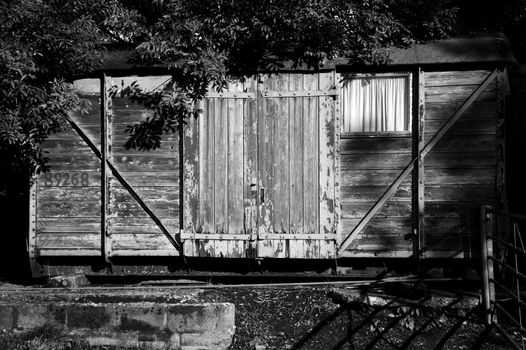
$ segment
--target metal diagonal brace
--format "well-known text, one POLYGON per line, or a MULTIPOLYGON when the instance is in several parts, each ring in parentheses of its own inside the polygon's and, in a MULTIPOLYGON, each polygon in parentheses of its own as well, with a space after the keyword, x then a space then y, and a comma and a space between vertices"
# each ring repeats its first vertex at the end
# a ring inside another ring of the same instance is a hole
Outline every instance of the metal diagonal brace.
POLYGON ((401 184, 414 168, 415 164, 419 158, 424 158, 446 133, 456 122, 497 76, 497 68, 486 77, 486 78, 473 92, 459 108, 439 130, 425 146, 417 156, 406 166, 402 172, 390 186, 386 191, 361 220, 351 233, 343 240, 338 249, 338 256, 341 256, 346 249, 364 228, 368 225, 371 220, 387 201, 398 189, 401 184))
MULTIPOLYGON (((135 191, 131 185, 127 182, 112 163, 112 162, 106 159, 106 163, 112 172, 115 177, 120 183, 129 193, 133 198, 157 225, 162 232, 167 238, 174 247, 182 254, 182 248, 180 244, 175 240, 167 229, 164 225, 160 220, 140 197, 135 191)), ((77 133, 86 143, 97 157, 102 161, 102 156, 101 152, 97 147, 82 130, 70 117, 69 122, 72 127, 77 133)))

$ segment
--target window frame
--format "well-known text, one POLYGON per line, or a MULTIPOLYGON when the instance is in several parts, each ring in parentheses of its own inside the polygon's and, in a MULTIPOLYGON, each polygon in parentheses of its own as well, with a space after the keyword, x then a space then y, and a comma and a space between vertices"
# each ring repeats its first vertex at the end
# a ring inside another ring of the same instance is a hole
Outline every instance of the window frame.
MULTIPOLYGON (((368 73, 342 73, 342 78, 339 84, 340 92, 343 88, 343 86, 348 79, 380 78, 399 77, 403 77, 407 78, 408 84, 408 92, 407 97, 409 120, 408 122, 409 130, 401 131, 354 131, 348 132, 344 131, 344 124, 345 122, 343 112, 343 108, 340 107, 339 116, 341 121, 339 128, 341 138, 358 137, 408 137, 412 135, 413 123, 413 94, 414 96, 413 78, 414 72, 410 71, 398 71, 396 72, 368 73)), ((340 106, 343 106, 343 100, 341 94, 339 94, 340 102, 339 101, 340 106)))

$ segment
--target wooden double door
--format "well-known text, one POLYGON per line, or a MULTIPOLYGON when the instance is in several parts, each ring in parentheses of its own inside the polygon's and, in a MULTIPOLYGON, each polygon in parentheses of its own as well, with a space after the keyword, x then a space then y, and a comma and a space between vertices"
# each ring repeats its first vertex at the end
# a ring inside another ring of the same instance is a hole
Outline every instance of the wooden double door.
POLYGON ((339 166, 334 152, 338 135, 336 124, 337 96, 334 72, 261 75, 231 84, 221 92, 210 91, 206 99, 201 103, 202 115, 188 122, 183 139, 183 227, 181 238, 186 256, 233 257, 317 258, 333 258, 337 244, 338 208, 335 181, 339 166))

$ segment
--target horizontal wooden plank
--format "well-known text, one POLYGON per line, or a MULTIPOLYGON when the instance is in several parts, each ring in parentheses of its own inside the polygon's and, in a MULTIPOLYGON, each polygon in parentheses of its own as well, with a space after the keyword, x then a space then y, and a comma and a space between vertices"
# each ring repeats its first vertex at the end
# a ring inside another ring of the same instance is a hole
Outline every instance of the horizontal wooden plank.
POLYGON ((410 137, 403 138, 399 137, 393 138, 386 138, 382 137, 376 138, 361 138, 342 138, 340 142, 342 155, 348 154, 367 153, 403 153, 411 150, 411 143, 412 141, 410 137))
POLYGON ((403 236, 383 235, 376 235, 372 236, 366 235, 359 235, 349 246, 346 250, 355 250, 378 251, 386 250, 397 251, 406 251, 412 249, 412 241, 408 240, 404 240, 403 236))
POLYGON ((439 217, 441 218, 471 216, 478 217, 480 214, 480 208, 485 202, 476 203, 478 202, 468 202, 446 201, 435 201, 426 203, 425 208, 425 217, 439 217))
POLYGON ((100 233, 80 232, 72 233, 50 232, 49 233, 36 235, 36 250, 45 249, 69 249, 73 250, 84 249, 96 249, 100 250, 100 246, 101 240, 100 233))
MULTIPOLYGON (((136 186, 134 189, 141 198, 146 201, 164 203, 179 203, 179 189, 174 187, 157 187, 153 186, 141 187, 136 186)), ((119 184, 116 180, 112 179, 111 182, 111 188, 112 200, 116 203, 129 201, 129 197, 133 199, 127 190, 119 184)))
MULTIPOLYGON (((340 191, 341 191, 341 203, 352 202, 364 202, 377 201, 384 193, 388 188, 388 186, 349 186, 341 185, 340 191)), ((411 198, 411 185, 401 185, 400 187, 391 198, 391 200, 408 200, 408 198, 411 198)))
POLYGON ((82 201, 94 203, 100 203, 100 188, 94 187, 37 187, 37 202, 52 202, 56 201, 65 202, 82 201))
POLYGON ((59 232, 71 233, 76 232, 100 232, 101 223, 99 217, 55 217, 47 218, 38 216, 36 224, 37 235, 41 234, 59 232))
POLYGON ((171 157, 156 155, 145 154, 143 155, 136 154, 132 156, 122 155, 114 155, 112 162, 120 172, 147 172, 172 171, 177 172, 180 166, 178 157, 175 156, 171 157))
POLYGON ((161 171, 148 171, 146 168, 145 171, 135 172, 119 172, 128 182, 131 186, 136 187, 149 187, 147 186, 156 187, 179 187, 179 170, 161 171))
POLYGON ((39 187, 100 187, 100 183, 101 179, 100 172, 94 171, 65 171, 61 169, 56 169, 52 168, 47 172, 39 175, 37 182, 39 187))
MULTIPOLYGON (((478 85, 461 85, 457 86, 434 86, 426 87, 425 92, 425 103, 456 101, 464 101, 474 92, 478 85)), ((496 84, 494 82, 489 84, 487 88, 477 98, 478 101, 489 101, 496 100, 496 84)))
MULTIPOLYGON (((412 206, 411 201, 407 200, 408 201, 388 201, 380 210, 375 216, 380 218, 389 217, 407 217, 411 216, 411 210, 412 206)), ((341 214, 341 219, 346 219, 361 218, 365 216, 368 211, 376 202, 373 201, 369 202, 358 202, 342 203, 341 214)))
POLYGON ((231 92, 227 91, 221 92, 208 91, 206 95, 207 100, 208 99, 253 99, 257 98, 255 93, 237 92, 231 92))
POLYGON ((445 186, 435 185, 432 186, 428 185, 425 186, 425 198, 426 202, 431 201, 450 201, 473 202, 482 202, 493 203, 496 195, 494 186, 490 185, 469 185, 449 185, 445 186))
POLYGON ((380 170, 382 169, 387 170, 392 169, 403 170, 412 159, 411 153, 388 153, 366 154, 341 154, 341 171, 366 170, 366 169, 373 170, 380 170))
POLYGON ((491 72, 486 70, 474 70, 472 71, 453 71, 431 72, 424 72, 424 79, 426 87, 433 86, 458 85, 480 85, 491 72))
POLYGON ((77 256, 75 257, 84 256, 101 256, 101 252, 100 249, 90 248, 86 248, 64 247, 63 248, 57 247, 47 248, 39 248, 36 252, 36 256, 41 257, 61 257, 68 256, 66 257, 77 256))
POLYGON ((454 251, 463 252, 468 256, 473 253, 478 251, 480 243, 478 233, 469 233, 447 232, 449 233, 431 234, 426 234, 426 250, 435 251, 448 251, 452 252, 454 251))
POLYGON ((437 143, 435 147, 430 153, 437 152, 456 152, 460 151, 465 152, 479 152, 494 151, 496 147, 496 135, 491 134, 489 135, 446 135, 437 143))
MULTIPOLYGON (((130 136, 130 133, 125 129, 129 124, 124 125, 120 124, 116 124, 118 125, 113 125, 111 139, 112 137, 112 143, 116 146, 120 146, 126 143, 130 136)), ((178 144, 178 136, 177 131, 174 133, 170 133, 161 135, 161 147, 160 149, 167 148, 162 146, 168 144, 168 143, 173 144, 171 143, 178 144)))
POLYGON ((496 180, 496 174, 495 169, 480 169, 458 168, 451 168, 447 169, 437 168, 426 168, 424 171, 425 183, 428 185, 449 185, 451 184, 455 185, 468 184, 479 184, 494 185, 496 180))
POLYGON ((125 147, 126 138, 122 138, 121 140, 113 140, 112 145, 112 155, 115 156, 133 154, 153 155, 164 154, 172 154, 177 157, 179 153, 179 142, 171 140, 165 140, 161 139, 159 147, 154 150, 142 151, 137 149, 133 150, 133 149, 128 150, 125 147))
POLYGON ((266 98, 282 98, 289 97, 287 98, 302 97, 309 97, 332 96, 338 96, 339 91, 335 89, 330 89, 328 90, 314 90, 292 91, 263 91, 262 95, 266 98))
POLYGON ((425 159, 425 168, 442 168, 446 169, 451 168, 478 169, 494 169, 496 163, 495 150, 491 151, 473 152, 464 152, 462 149, 457 152, 439 152, 433 151, 428 154, 425 159))
MULTIPOLYGON (((448 129, 447 135, 465 135, 496 134, 496 123, 495 119, 460 119, 449 131, 448 129)), ((425 122, 425 139, 429 139, 447 122, 444 120, 430 120, 425 122)))
MULTIPOLYGON (((404 235, 412 232, 412 219, 411 215, 404 217, 394 217, 386 218, 374 217, 366 227, 361 231, 357 237, 369 236, 373 237, 378 235, 383 236, 394 236, 403 238, 404 235)), ((361 220, 360 218, 355 218, 351 219, 342 219, 342 231, 345 235, 346 232, 351 232, 361 220)))
POLYGON ((91 150, 85 150, 87 151, 78 154, 74 154, 70 152, 57 154, 47 154, 44 156, 48 159, 47 162, 47 166, 49 166, 50 170, 55 171, 65 170, 70 171, 87 171, 100 172, 100 160, 96 156, 91 150))
MULTIPOLYGON (((425 107, 425 116, 426 122, 430 120, 448 120, 459 108, 462 105, 463 101, 433 102, 427 101, 425 107)), ((480 101, 476 100, 460 119, 462 120, 474 118, 479 119, 495 119, 497 106, 495 101, 480 101)))
MULTIPOLYGON (((364 170, 345 170, 341 171, 341 177, 340 186, 378 186, 389 185, 394 182, 399 175, 400 175, 401 171, 397 169, 393 170, 373 170, 368 169, 364 170)), ((411 178, 410 177, 402 184, 409 185, 411 182, 411 178)))
POLYGON ((427 237, 435 237, 439 240, 441 235, 446 234, 451 237, 452 236, 466 234, 478 235, 480 228, 480 217, 477 215, 473 216, 463 215, 465 216, 451 217, 424 217, 424 225, 427 242, 427 237))
MULTIPOLYGON (((93 152, 89 147, 82 139, 75 137, 67 137, 69 138, 57 139, 48 139, 43 143, 42 148, 45 154, 51 156, 55 154, 68 154, 72 155, 77 154, 92 154, 93 152)), ((94 144, 100 149, 100 140, 93 140, 94 144)))
POLYGON ((386 248, 383 250, 366 250, 359 248, 361 249, 349 249, 343 252, 341 255, 342 258, 406 258, 411 256, 413 252, 412 253, 412 248, 406 248, 402 250, 393 250, 386 248))
POLYGON ((37 200, 37 213, 38 217, 100 217, 101 212, 100 205, 100 200, 96 202, 83 200, 71 201, 49 201, 37 200))
MULTIPOLYGON (((37 235, 36 244, 36 248, 40 253, 41 256, 52 255, 56 256, 87 255, 100 255, 100 234, 84 233, 60 233, 37 235)), ((163 234, 116 234, 112 236, 112 250, 114 250, 116 255, 143 256, 144 254, 140 251, 150 251, 152 256, 166 256, 167 252, 171 256, 178 255, 177 250, 176 251, 163 234)))
MULTIPOLYGON (((146 218, 150 216, 132 199, 125 201, 121 201, 117 203, 112 202, 109 209, 109 213, 114 216, 120 218, 130 218, 134 217, 139 218, 146 218)), ((154 202, 143 199, 153 213, 160 218, 172 218, 176 219, 179 218, 180 210, 179 206, 177 202, 154 202)))
MULTIPOLYGON (((112 217, 108 219, 110 231, 115 234, 127 233, 134 234, 162 234, 161 230, 154 221, 149 218, 124 218, 112 217)), ((179 218, 159 218, 168 231, 174 235, 179 231, 179 218)))
POLYGON ((149 248, 142 249, 114 249, 112 252, 112 257, 118 257, 116 256, 127 257, 165 257, 180 256, 179 251, 173 248, 168 248, 164 249, 160 247, 155 247, 149 248))

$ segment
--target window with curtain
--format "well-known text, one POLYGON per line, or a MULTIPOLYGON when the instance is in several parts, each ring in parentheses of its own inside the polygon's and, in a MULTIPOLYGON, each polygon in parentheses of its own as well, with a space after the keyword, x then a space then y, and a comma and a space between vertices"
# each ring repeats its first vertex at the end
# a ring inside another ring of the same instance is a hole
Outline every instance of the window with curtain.
POLYGON ((410 79, 409 75, 393 75, 389 76, 359 77, 345 81, 341 91, 341 104, 343 119, 343 128, 342 132, 402 132, 411 130, 410 95, 410 79))

